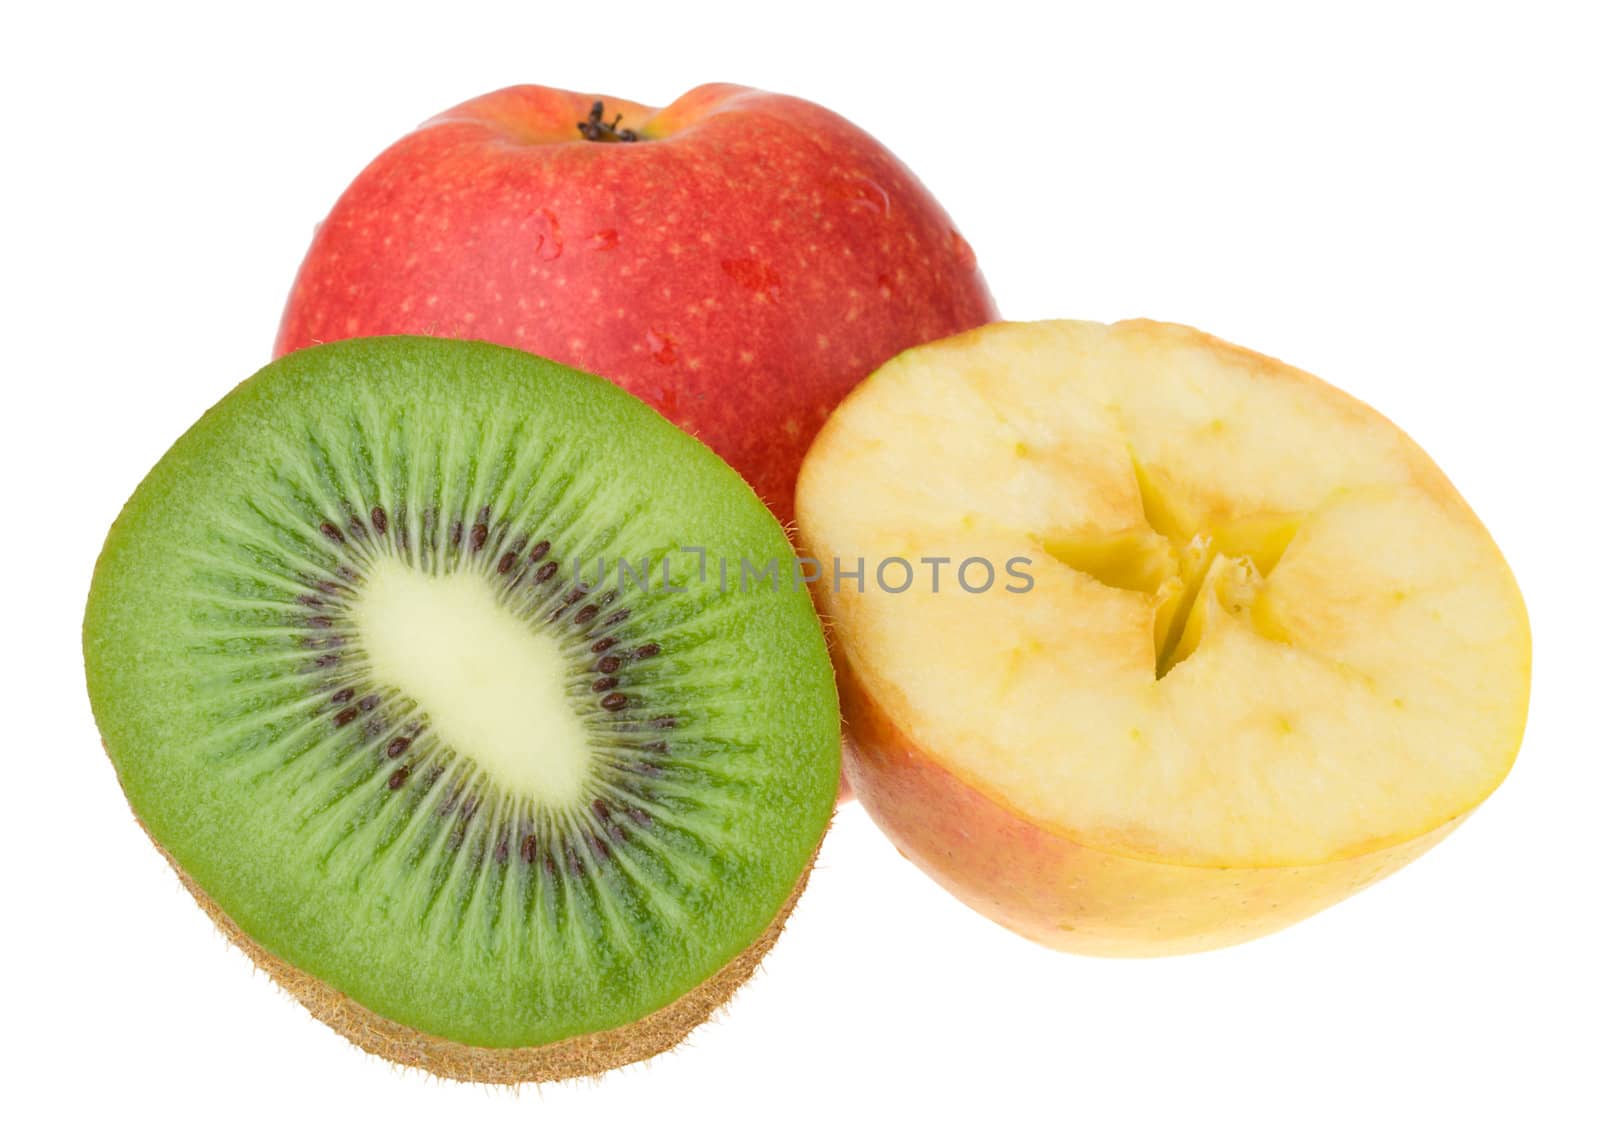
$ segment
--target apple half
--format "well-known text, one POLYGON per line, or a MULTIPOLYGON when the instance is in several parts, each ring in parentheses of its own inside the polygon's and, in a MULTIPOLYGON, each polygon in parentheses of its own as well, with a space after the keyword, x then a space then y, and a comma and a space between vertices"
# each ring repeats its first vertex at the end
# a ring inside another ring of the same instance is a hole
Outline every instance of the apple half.
POLYGON ((1155 955, 1221 947, 1284 927, 1384 877, 1439 841, 1503 781, 1519 748, 1529 693, 1531 634, 1514 576, 1482 524, 1425 452, 1377 412, 1310 375, 1184 327, 1139 321, 1108 326, 1073 322, 994 325, 903 353, 868 378, 833 414, 806 457, 797 491, 801 543, 820 565, 814 588, 833 637, 849 740, 847 775, 866 809, 904 853, 967 904, 1015 931, 1054 947, 1099 955, 1155 955))

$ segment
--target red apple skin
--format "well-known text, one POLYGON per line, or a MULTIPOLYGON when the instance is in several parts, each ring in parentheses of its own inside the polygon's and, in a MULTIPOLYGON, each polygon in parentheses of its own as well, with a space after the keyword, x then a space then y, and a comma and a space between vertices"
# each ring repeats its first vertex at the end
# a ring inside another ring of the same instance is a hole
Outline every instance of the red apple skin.
MULTIPOLYGON (((704 441, 744 475, 782 521, 792 521, 794 482, 809 443, 833 407, 873 369, 903 349, 992 321, 997 313, 970 248, 932 196, 887 149, 843 118, 797 98, 721 84, 698 87, 661 111, 605 96, 605 118, 640 131, 642 142, 585 142, 577 128, 597 97, 527 85, 496 91, 448 111, 390 147, 355 179, 320 226, 292 288, 274 354, 354 336, 415 333, 489 340, 528 350, 610 378, 704 441)), ((594 440, 595 460, 625 441, 594 440)))
POLYGON ((900 852, 963 902, 1005 927, 1051 948, 1101 956, 1149 956, 1201 951, 1237 943, 1286 927, 1387 876, 1436 844, 1466 817, 1457 817, 1407 841, 1318 865, 1246 867, 1192 866, 1158 862, 1095 848, 1064 834, 957 775, 947 761, 919 744, 888 715, 837 650, 835 660, 848 735, 843 757, 850 788, 900 852))

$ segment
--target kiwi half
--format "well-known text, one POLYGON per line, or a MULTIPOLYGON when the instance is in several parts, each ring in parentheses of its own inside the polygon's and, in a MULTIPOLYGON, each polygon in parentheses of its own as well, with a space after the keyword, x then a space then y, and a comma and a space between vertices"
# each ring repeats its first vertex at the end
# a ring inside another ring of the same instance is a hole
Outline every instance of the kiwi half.
POLYGON ((96 569, 83 632, 90 698, 108 752, 137 818, 219 926, 319 1017, 370 1051, 450 1077, 507 1083, 594 1074, 673 1046, 749 976, 798 895, 831 815, 839 777, 838 705, 823 638, 781 527, 737 475, 705 447, 611 384, 509 348, 403 336, 342 342, 286 356, 234 390, 187 432, 145 479, 113 525, 96 569))

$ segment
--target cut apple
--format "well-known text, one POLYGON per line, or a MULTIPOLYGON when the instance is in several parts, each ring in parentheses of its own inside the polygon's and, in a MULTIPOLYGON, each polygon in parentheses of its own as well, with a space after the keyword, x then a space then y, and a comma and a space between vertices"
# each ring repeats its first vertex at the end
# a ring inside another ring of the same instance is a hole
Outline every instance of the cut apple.
POLYGON ((823 567, 816 593, 833 632, 850 739, 849 778, 866 808, 904 852, 971 906, 1040 942, 1093 954, 1157 954, 1224 946, 1286 925, 1370 883, 1429 848, 1500 784, 1519 746, 1528 700, 1530 645, 1525 609, 1511 573, 1487 532, 1441 472, 1406 435, 1370 408, 1307 374, 1177 325, 1056 323, 991 326, 903 354, 879 370, 834 413, 807 457, 797 489, 801 542, 823 567), (885 590, 871 568, 899 558, 914 569, 908 589, 885 590))

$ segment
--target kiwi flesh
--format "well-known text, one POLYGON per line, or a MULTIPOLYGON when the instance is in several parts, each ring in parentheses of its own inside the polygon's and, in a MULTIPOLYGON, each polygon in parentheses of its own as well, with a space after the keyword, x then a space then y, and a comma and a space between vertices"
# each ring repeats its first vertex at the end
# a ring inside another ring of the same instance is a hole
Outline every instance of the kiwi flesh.
POLYGON ((747 979, 798 897, 831 814, 838 785, 838 703, 823 637, 782 529, 743 481, 707 449, 612 384, 508 348, 442 339, 398 337, 345 341, 285 356, 224 397, 157 463, 114 523, 96 568, 83 631, 90 698, 106 749, 138 820, 221 929, 316 1015, 369 1051, 452 1078, 508 1083, 591 1075, 673 1046, 747 979))

